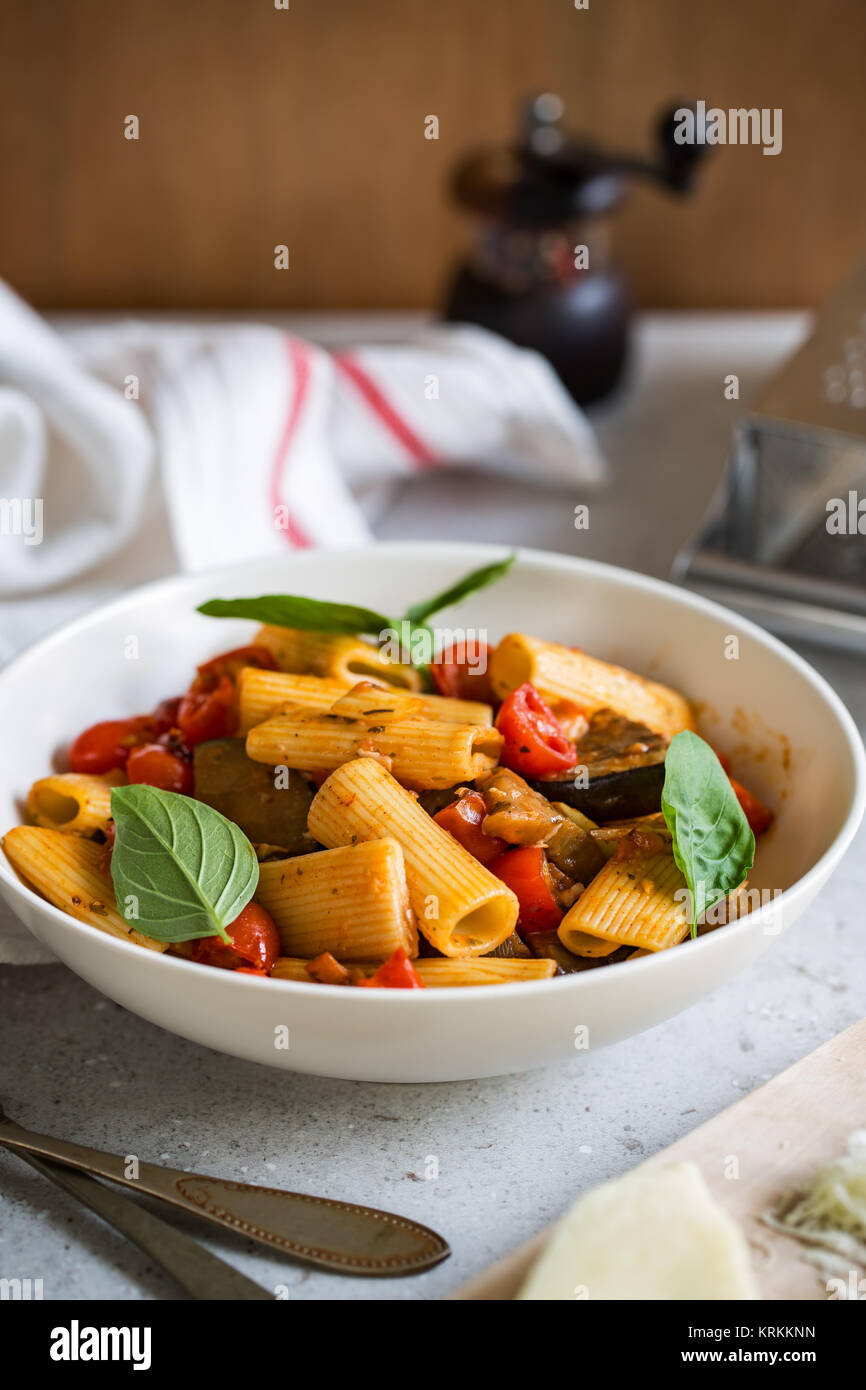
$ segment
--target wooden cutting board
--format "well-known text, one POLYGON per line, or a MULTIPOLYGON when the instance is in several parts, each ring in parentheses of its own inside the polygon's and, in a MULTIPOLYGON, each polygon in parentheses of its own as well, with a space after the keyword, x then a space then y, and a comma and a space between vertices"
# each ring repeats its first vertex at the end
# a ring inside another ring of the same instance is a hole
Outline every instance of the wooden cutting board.
MULTIPOLYGON (((866 1020, 862 1020, 645 1163, 643 1169, 688 1160, 698 1165, 714 1198, 738 1222, 749 1242, 760 1291, 764 1299, 826 1300, 826 1277, 801 1258, 806 1247, 760 1223, 759 1217, 785 1190, 805 1187, 822 1164, 844 1153, 850 1133, 866 1127, 866 1020)), ((461 1300, 505 1300, 513 1298, 552 1233, 552 1225, 449 1296, 461 1300)))

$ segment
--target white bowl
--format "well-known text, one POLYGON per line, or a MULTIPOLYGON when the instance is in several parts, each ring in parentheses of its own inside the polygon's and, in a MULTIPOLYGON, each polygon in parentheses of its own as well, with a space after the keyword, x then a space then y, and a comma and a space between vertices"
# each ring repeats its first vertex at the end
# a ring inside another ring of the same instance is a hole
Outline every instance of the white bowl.
MULTIPOLYGON (((525 550, 508 578, 443 616, 443 625, 487 629, 491 640, 518 629, 583 648, 675 685, 699 702, 701 732, 734 758, 734 772, 778 811, 777 824, 760 842, 751 887, 782 895, 738 922, 659 955, 554 980, 489 988, 371 991, 252 978, 151 953, 73 920, 24 886, 0 854, 0 892, 29 929, 73 970, 117 1002, 169 1030, 223 1052, 286 1069, 341 1078, 383 1081, 448 1081, 522 1071, 626 1038, 687 1008, 762 953, 807 907, 839 863, 861 819, 866 801, 866 761, 859 734, 839 698, 804 661, 771 636, 728 610, 665 583, 604 564, 525 550), (289 1049, 274 1046, 281 1025, 289 1026, 289 1049)), ((49 772, 53 757, 80 729, 100 719, 138 713, 187 686, 195 662, 248 639, 250 624, 206 619, 194 610, 206 598, 283 591, 360 603, 393 613, 503 552, 491 546, 411 542, 291 555, 148 585, 46 638, 0 673, 0 726, 7 731, 0 781, 0 827, 19 823, 21 800, 33 780, 49 772)))

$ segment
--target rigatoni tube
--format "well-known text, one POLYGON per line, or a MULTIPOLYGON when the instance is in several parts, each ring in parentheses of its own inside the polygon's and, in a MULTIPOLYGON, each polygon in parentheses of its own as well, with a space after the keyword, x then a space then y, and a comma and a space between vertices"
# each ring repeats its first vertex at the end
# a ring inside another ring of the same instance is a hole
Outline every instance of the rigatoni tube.
POLYGON ((314 957, 326 951, 343 960, 385 959, 401 946, 411 958, 417 955, 418 941, 414 915, 410 908, 402 849, 395 839, 383 839, 260 864, 256 900, 271 914, 279 933, 284 956, 314 957))
POLYGON ((694 715, 688 700, 676 690, 644 678, 628 670, 563 646, 518 633, 506 636, 497 646, 491 660, 490 677, 494 689, 501 698, 525 682, 530 682, 548 701, 567 700, 582 706, 589 715, 602 708, 609 708, 669 738, 681 730, 694 728, 694 715))
POLYGON ((344 694, 332 707, 333 712, 372 718, 374 723, 380 721, 373 716, 422 718, 453 724, 481 726, 490 726, 493 722, 493 708, 486 703, 417 692, 411 694, 392 690, 385 691, 374 682, 359 682, 344 694))
POLYGON ((279 712, 287 705, 297 705, 320 710, 328 710, 351 687, 341 680, 310 675, 268 671, 252 667, 244 667, 240 674, 238 684, 240 731, 244 735, 253 727, 279 712))
POLYGON ((415 968, 425 987, 467 987, 517 983, 550 978, 555 974, 556 966, 552 959, 528 959, 477 957, 467 960, 442 959, 429 957, 414 962, 415 968))
POLYGON ((467 852, 419 806, 414 796, 372 758, 359 758, 341 765, 324 783, 311 804, 308 823, 311 832, 319 842, 331 847, 392 836, 402 845, 410 900, 422 933, 445 956, 456 958, 479 956, 495 948, 515 928, 519 907, 515 895, 467 852))
POLYGON ((27 801, 27 816, 35 825, 91 837, 97 830, 106 831, 111 820, 111 782, 99 776, 65 772, 40 779, 31 786, 27 801))
POLYGON ((568 924, 567 915, 560 923, 557 934, 562 944, 573 954, 589 958, 606 957, 619 948, 616 940, 607 940, 603 938, 591 935, 568 924))
POLYGON ((246 752, 254 761, 310 772, 335 769, 360 755, 380 759, 402 785, 415 789, 445 789, 485 774, 496 764, 503 739, 495 729, 470 725, 445 724, 429 720, 399 720, 381 723, 311 710, 295 709, 254 726, 247 735, 246 752))
MULTIPOLYGON (((240 722, 243 733, 280 711, 285 705, 299 705, 321 710, 329 710, 338 701, 358 690, 359 682, 349 683, 339 679, 306 674, 268 671, 247 666, 241 673, 239 688, 240 722)), ((422 717, 452 723, 476 725, 491 725, 493 720, 492 707, 486 703, 412 692, 408 697, 418 701, 417 710, 422 717)), ((399 700, 404 692, 396 691, 377 678, 364 683, 366 688, 376 687, 381 690, 384 704, 390 699, 399 700)))
POLYGON ((153 950, 164 951, 167 946, 140 933, 117 911, 112 880, 104 867, 104 848, 92 840, 47 828, 21 826, 8 831, 2 841, 4 852, 19 876, 51 903, 73 917, 113 936, 129 940, 153 950))
POLYGON ((392 662, 380 653, 378 648, 356 637, 322 632, 298 630, 266 625, 257 632, 253 643, 264 647, 271 653, 281 670, 341 679, 349 686, 359 679, 373 678, 381 680, 388 685, 410 690, 420 689, 422 684, 420 673, 413 667, 392 662))
MULTIPOLYGON (((557 968, 552 960, 530 959, 508 959, 479 957, 465 960, 430 958, 420 958, 413 961, 414 968, 426 988, 467 987, 490 986, 551 978, 557 968)), ((310 982, 312 978, 307 968, 308 961, 303 958, 282 956, 277 959, 271 977, 300 982, 310 982)), ((371 973, 378 963, 372 960, 365 963, 371 973)))
MULTIPOLYGON (((363 720, 369 723, 378 724, 425 717, 421 697, 411 693, 385 689, 369 681, 362 681, 343 693, 330 709, 330 713, 363 720)), ((474 721, 464 720, 468 724, 474 721)))
POLYGON ((567 947, 576 934, 588 934, 622 946, 628 945, 652 951, 666 949, 683 940, 689 932, 686 908, 685 881, 669 849, 638 853, 627 858, 615 857, 608 861, 565 915, 558 929, 559 938, 567 947))

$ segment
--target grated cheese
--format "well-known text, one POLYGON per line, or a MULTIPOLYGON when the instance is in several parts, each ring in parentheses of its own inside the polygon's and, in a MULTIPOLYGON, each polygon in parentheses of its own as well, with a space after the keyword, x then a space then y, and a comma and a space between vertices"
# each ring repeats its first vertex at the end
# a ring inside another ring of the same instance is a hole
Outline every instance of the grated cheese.
POLYGON ((866 1267, 866 1130, 857 1130, 849 1137, 846 1154, 824 1165, 806 1191, 786 1193, 773 1209, 764 1213, 761 1219, 766 1225, 813 1248, 813 1253, 804 1257, 820 1268, 829 1268, 837 1262, 821 1258, 820 1251, 866 1267))

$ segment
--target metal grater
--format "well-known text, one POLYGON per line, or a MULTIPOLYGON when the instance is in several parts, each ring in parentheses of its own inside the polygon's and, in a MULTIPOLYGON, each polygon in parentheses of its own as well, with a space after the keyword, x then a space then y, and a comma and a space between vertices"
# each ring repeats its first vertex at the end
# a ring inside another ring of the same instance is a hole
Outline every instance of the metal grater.
POLYGON ((862 264, 822 310, 810 338, 761 393, 735 431, 732 455, 701 531, 676 557, 672 573, 677 581, 727 603, 780 635, 866 652, 866 263, 862 264))

